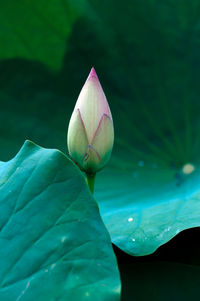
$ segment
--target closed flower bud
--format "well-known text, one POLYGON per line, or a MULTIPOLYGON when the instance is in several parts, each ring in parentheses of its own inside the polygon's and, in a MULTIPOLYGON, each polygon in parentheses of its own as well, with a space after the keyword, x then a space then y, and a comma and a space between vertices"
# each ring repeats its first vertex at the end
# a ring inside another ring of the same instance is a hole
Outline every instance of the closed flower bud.
POLYGON ((70 120, 68 131, 68 147, 69 153, 75 163, 88 174, 95 174, 98 170, 102 169, 109 160, 112 150, 114 139, 114 133, 112 117, 109 106, 102 88, 95 71, 93 67, 80 93, 70 120))

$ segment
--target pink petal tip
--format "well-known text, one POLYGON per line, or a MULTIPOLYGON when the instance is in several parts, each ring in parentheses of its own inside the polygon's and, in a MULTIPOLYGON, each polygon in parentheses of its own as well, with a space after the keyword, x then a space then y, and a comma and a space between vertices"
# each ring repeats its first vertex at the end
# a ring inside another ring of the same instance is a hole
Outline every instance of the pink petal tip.
POLYGON ((94 77, 98 79, 98 77, 94 68, 93 66, 88 77, 88 79, 92 77, 94 77))

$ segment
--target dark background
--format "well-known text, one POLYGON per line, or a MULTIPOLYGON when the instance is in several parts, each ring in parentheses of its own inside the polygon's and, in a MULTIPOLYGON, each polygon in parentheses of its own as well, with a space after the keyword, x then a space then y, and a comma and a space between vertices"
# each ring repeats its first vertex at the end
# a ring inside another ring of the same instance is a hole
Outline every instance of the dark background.
POLYGON ((199 255, 200 245, 199 241, 200 229, 198 228, 194 228, 192 229, 183 231, 166 244, 162 246, 153 254, 142 257, 138 257, 130 256, 114 246, 114 250, 117 257, 121 275, 122 285, 122 300, 158 300, 156 301, 165 300, 199 300, 199 269, 200 259, 199 255))
MULTIPOLYGON (((132 148, 131 156, 133 161, 137 159, 138 154, 149 157, 154 156, 166 166, 176 171, 189 161, 195 164, 199 161, 200 138, 200 87, 199 83, 200 73, 200 1, 144 0, 115 0, 99 1, 95 0, 61 1, 19 1, 9 0, 0 2, 0 156, 1 160, 8 160, 17 153, 25 139, 30 139, 42 146, 67 151, 66 138, 68 122, 79 92, 92 66, 95 67, 110 104, 115 126, 115 141, 114 156, 122 164, 125 149, 132 148)), ((199 300, 200 274, 199 266, 200 258, 199 229, 191 229, 183 232, 168 243, 157 250, 155 254, 139 258, 132 257, 115 248, 121 272, 123 288, 123 300, 199 300)))

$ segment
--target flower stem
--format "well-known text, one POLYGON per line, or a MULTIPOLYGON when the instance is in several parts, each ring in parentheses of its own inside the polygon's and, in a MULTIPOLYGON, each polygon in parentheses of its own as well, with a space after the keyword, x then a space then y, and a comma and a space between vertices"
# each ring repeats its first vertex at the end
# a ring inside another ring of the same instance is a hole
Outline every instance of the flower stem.
POLYGON ((86 181, 89 188, 92 194, 94 193, 94 186, 95 178, 96 174, 90 174, 86 173, 86 181))

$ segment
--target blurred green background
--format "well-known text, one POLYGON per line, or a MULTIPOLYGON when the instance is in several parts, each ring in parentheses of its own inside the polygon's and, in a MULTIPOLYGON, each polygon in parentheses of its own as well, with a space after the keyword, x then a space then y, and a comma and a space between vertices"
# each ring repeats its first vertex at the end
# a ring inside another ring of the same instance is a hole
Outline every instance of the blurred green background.
POLYGON ((27 137, 46 147, 56 147, 66 152, 66 131, 69 119, 80 90, 92 66, 95 67, 110 104, 115 124, 116 141, 114 156, 122 148, 126 155, 143 160, 158 160, 176 167, 198 158, 199 148, 199 72, 200 60, 199 47, 200 43, 199 30, 199 1, 184 0, 180 1, 155 1, 151 0, 117 1, 73 0, 30 1, 26 0, 20 1, 9 0, 0 2, 0 92, 1 106, 0 141, 1 145, 0 154, 2 160, 10 159, 18 150, 27 137))
MULTIPOLYGON (((30 139, 44 147, 55 148, 67 152, 66 138, 68 123, 79 93, 92 66, 94 66, 101 82, 111 108, 115 127, 115 144, 112 158, 108 167, 116 177, 112 179, 113 185, 101 182, 103 176, 99 175, 99 187, 97 183, 97 196, 104 197, 99 191, 105 186, 105 198, 111 197, 108 191, 121 183, 120 175, 131 174, 137 177, 142 167, 146 168, 135 185, 140 192, 146 185, 151 188, 152 171, 159 170, 155 179, 161 179, 162 186, 166 179, 175 187, 180 185, 185 179, 180 171, 185 164, 190 163, 199 171, 200 130, 200 83, 200 2, 196 0, 159 0, 100 0, 34 0, 9 0, 0 2, 0 160, 9 160, 17 153, 25 139, 30 139)), ((129 203, 133 201, 132 194, 135 188, 129 183, 121 188, 121 194, 128 192, 131 196, 129 203)), ((102 208, 102 213, 107 209, 102 208)))

